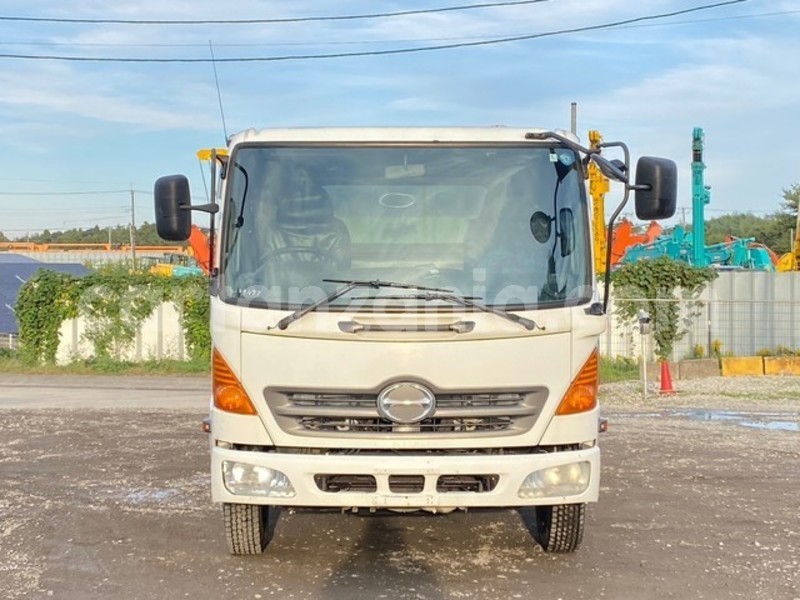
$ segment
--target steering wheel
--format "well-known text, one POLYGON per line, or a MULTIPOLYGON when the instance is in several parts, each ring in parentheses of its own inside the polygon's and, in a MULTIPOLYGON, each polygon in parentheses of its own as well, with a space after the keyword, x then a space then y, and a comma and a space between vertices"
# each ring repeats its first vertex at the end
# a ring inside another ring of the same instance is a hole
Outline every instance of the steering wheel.
POLYGON ((288 255, 305 255, 313 257, 314 261, 321 262, 332 263, 333 260, 329 253, 323 251, 313 247, 291 246, 287 246, 267 251, 261 257, 262 264, 281 256, 288 255))
POLYGON ((304 255, 310 257, 309 264, 318 263, 329 265, 333 265, 334 261, 333 257, 328 253, 316 248, 311 247, 291 246, 287 246, 267 251, 261 257, 260 264, 254 272, 254 276, 260 276, 265 270, 271 261, 282 256, 292 255, 296 256, 300 256, 304 255))

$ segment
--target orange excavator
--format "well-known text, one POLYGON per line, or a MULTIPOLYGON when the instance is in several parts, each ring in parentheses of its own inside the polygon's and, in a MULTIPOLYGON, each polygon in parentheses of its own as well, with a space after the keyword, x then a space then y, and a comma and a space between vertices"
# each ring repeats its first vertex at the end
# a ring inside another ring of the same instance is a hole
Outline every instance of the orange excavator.
POLYGON ((207 276, 210 272, 210 245, 208 236, 199 228, 195 225, 192 225, 190 236, 188 241, 189 245, 189 253, 207 276))
POLYGON ((654 242, 661 234, 663 229, 657 222, 652 221, 643 234, 636 233, 632 222, 624 218, 614 228, 612 244, 611 257, 612 265, 616 265, 621 261, 629 247, 639 244, 645 244, 654 242))

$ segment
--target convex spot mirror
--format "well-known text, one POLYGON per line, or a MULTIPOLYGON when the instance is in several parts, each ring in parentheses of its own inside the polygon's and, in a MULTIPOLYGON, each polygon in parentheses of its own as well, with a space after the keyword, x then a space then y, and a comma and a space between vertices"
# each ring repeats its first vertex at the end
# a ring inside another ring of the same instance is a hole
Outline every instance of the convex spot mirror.
MULTIPOLYGON (((568 208, 562 208, 559 212, 558 234, 561 256, 563 257, 568 256, 574 250, 575 240, 575 233, 574 214, 572 210, 568 208)), ((537 211, 531 216, 530 223, 530 229, 535 240, 540 243, 543 244, 549 240, 552 234, 552 224, 554 219, 542 211, 537 211)))
POLYGON ((672 217, 676 211, 677 193, 677 167, 674 161, 665 158, 653 157, 641 157, 638 161, 636 170, 635 193, 635 206, 637 218, 641 220, 657 220, 672 217))
POLYGON ((533 236, 536 241, 542 244, 548 241, 551 235, 553 218, 542 211, 535 211, 531 217, 530 222, 530 229, 533 236))
POLYGON ((191 212, 188 208, 191 204, 191 199, 188 179, 182 175, 173 175, 160 178, 155 182, 154 193, 156 225, 158 234, 162 239, 169 241, 184 241, 188 239, 191 233, 191 212))

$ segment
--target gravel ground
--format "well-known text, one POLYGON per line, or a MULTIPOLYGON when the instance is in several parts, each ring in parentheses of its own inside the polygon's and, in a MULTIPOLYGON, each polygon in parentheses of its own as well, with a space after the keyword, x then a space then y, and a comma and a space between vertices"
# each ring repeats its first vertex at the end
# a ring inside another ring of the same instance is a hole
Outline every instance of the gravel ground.
POLYGON ((211 598, 408 599, 510 599, 514 598, 634 600, 672 598, 800 600, 800 377, 717 379, 675 382, 678 394, 642 396, 641 385, 626 382, 602 386, 603 410, 612 425, 602 438, 603 464, 600 502, 590 507, 584 544, 573 556, 542 553, 528 534, 526 516, 516 511, 473 511, 442 516, 394 515, 369 516, 284 510, 274 540, 263 557, 230 557, 225 550, 221 510, 209 502, 207 440, 198 427, 206 401, 203 380, 90 381, 0 377, 0 598, 127 599, 211 598), (32 408, 26 398, 40 398, 32 408))
POLYGON ((697 408, 727 410, 753 410, 800 411, 800 377, 784 376, 765 377, 714 377, 703 379, 672 381, 676 394, 659 394, 658 383, 651 383, 645 397, 642 383, 638 381, 630 381, 601 385, 601 404, 609 410, 646 411, 656 408, 692 407, 697 408))

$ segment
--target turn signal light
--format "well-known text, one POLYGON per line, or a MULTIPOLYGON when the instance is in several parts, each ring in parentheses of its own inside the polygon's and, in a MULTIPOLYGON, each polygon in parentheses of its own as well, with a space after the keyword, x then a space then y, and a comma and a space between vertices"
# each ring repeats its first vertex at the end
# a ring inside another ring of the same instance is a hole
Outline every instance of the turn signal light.
POLYGON ((599 365, 598 350, 595 349, 572 382, 567 392, 562 399, 555 415, 569 415, 589 411, 595 408, 597 404, 599 373, 599 365))
POLYGON ((214 348, 212 358, 212 374, 214 406, 223 411, 245 415, 256 415, 256 410, 248 395, 231 369, 220 353, 214 348))

